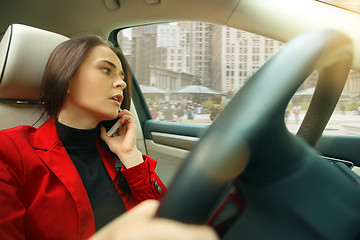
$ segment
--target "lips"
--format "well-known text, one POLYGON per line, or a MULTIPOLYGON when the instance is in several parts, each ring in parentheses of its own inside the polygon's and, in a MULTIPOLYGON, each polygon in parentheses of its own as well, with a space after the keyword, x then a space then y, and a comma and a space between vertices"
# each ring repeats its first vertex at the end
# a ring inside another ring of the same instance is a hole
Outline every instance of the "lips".
POLYGON ((123 100, 123 96, 120 94, 116 94, 114 95, 110 98, 112 101, 118 102, 116 103, 121 104, 122 100, 123 100))

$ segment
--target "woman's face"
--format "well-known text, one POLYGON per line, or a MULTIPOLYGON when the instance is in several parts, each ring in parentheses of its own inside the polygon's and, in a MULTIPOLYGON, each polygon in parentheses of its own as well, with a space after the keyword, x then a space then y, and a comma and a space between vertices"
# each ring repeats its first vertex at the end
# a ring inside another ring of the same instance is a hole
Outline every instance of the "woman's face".
POLYGON ((120 60, 117 56, 109 47, 103 45, 99 45, 92 48, 82 63, 73 77, 69 80, 69 92, 66 98, 64 106, 60 112, 66 117, 66 122, 70 121, 71 122, 76 121, 79 123, 84 123, 82 127, 91 127, 87 125, 95 125, 100 121, 113 119, 117 117, 123 97, 123 91, 127 85, 124 81, 124 74, 120 60))

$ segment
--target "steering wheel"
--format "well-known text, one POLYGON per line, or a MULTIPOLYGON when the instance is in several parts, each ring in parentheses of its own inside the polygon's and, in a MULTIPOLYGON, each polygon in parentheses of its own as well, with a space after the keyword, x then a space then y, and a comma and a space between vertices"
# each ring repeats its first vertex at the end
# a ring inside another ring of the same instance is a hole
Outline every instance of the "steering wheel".
POLYGON ((321 135, 336 105, 345 84, 352 62, 352 42, 345 34, 332 30, 318 30, 301 35, 288 42, 279 53, 272 58, 251 77, 244 86, 227 105, 193 149, 179 170, 160 205, 156 216, 172 219, 188 223, 203 224, 207 222, 229 185, 234 184, 240 191, 245 203, 245 208, 232 224, 222 238, 230 239, 355 239, 360 234, 360 183, 352 173, 341 165, 322 159, 312 147, 321 135), (291 98, 310 73, 318 70, 319 75, 316 89, 307 114, 296 137, 288 131, 284 122, 284 112, 291 98))

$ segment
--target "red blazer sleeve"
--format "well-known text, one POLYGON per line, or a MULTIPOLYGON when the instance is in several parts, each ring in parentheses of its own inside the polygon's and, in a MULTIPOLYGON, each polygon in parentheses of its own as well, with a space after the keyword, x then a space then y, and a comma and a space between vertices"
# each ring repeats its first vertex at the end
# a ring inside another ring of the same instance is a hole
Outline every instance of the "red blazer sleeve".
POLYGON ((1 145, 0 150, 0 204, 1 208, 0 213, 0 235, 2 240, 11 239, 25 239, 24 232, 24 225, 25 207, 20 199, 21 199, 20 193, 22 178, 22 165, 20 151, 13 142, 13 140, 6 135, 0 132, 0 141, 1 145))
POLYGON ((153 159, 146 155, 143 155, 144 162, 136 166, 126 169, 123 165, 121 171, 129 184, 132 195, 136 202, 135 205, 147 199, 156 199, 160 200, 167 191, 166 187, 155 172, 157 161, 153 159))

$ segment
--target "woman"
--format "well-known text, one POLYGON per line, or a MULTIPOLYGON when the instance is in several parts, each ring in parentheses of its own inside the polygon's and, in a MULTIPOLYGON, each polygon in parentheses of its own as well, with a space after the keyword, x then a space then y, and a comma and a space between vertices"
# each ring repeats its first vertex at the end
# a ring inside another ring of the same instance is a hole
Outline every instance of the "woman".
POLYGON ((142 154, 136 147, 136 128, 133 116, 129 111, 131 75, 127 64, 122 54, 99 37, 85 37, 66 41, 55 48, 48 61, 44 74, 42 86, 41 99, 44 115, 49 115, 49 120, 37 129, 29 126, 22 126, 0 131, 0 202, 2 206, 0 213, 0 239, 87 239, 98 229, 116 217, 146 199, 159 199, 166 193, 166 188, 155 172, 156 161, 142 154), (120 126, 113 135, 107 136, 104 126, 115 121, 106 122, 120 117, 120 126))

